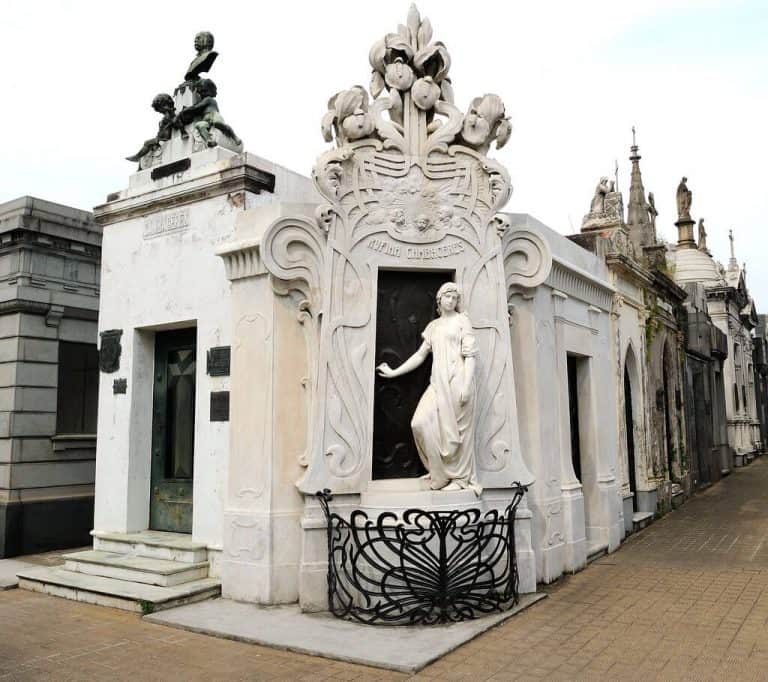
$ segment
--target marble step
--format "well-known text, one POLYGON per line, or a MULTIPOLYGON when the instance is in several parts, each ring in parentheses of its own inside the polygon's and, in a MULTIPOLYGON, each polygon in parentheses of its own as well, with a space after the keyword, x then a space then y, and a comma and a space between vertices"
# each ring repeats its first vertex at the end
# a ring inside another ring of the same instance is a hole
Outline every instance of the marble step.
POLYGON ((91 575, 166 587, 173 586, 208 577, 208 562, 189 563, 95 550, 89 550, 63 555, 66 570, 91 575))
POLYGON ((654 520, 654 512, 635 512, 633 515, 633 530, 638 531, 646 527, 651 524, 654 520))
POLYGON ((221 590, 220 580, 212 578, 201 579, 169 587, 163 587, 98 576, 94 576, 67 570, 62 567, 48 567, 39 566, 20 571, 18 575, 20 588, 82 602, 142 613, 149 613, 218 596, 221 590))
POLYGON ((193 564, 208 560, 206 543, 193 541, 191 535, 186 534, 147 530, 133 533, 122 533, 99 531, 90 532, 94 538, 94 549, 117 554, 127 554, 156 559, 162 559, 193 564))

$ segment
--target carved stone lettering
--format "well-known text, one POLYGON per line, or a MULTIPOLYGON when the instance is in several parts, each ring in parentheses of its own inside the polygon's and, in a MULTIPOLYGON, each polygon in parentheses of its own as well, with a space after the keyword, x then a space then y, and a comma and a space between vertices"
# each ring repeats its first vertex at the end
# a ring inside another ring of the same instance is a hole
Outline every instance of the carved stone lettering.
POLYGON ((143 235, 144 239, 148 239, 185 230, 189 228, 190 224, 190 213, 188 208, 176 211, 163 213, 151 216, 145 218, 143 235))

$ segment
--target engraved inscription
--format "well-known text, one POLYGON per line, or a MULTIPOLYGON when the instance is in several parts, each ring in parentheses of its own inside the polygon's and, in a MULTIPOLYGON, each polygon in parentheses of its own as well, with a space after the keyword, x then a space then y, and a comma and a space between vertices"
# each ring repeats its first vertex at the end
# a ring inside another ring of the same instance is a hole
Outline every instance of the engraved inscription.
POLYGON ((189 208, 177 211, 164 213, 147 217, 144 222, 144 227, 143 238, 147 239, 156 237, 171 233, 182 231, 188 228, 190 224, 190 215, 189 208))
POLYGON ((371 238, 367 244, 367 246, 370 250, 392 256, 399 257, 401 253, 401 247, 386 240, 375 238, 371 238))
MULTIPOLYGON (((454 255, 463 253, 465 249, 463 244, 458 241, 453 241, 442 245, 426 247, 416 246, 405 247, 405 257, 410 260, 424 260, 439 259, 454 255)), ((366 243, 367 248, 375 252, 396 257, 400 257, 403 253, 403 248, 399 245, 383 239, 376 238, 372 238, 366 243)))
POLYGON ((455 241, 443 245, 431 247, 408 247, 406 250, 406 257, 411 260, 419 260, 438 259, 454 255, 464 253, 464 246, 461 242, 455 241))

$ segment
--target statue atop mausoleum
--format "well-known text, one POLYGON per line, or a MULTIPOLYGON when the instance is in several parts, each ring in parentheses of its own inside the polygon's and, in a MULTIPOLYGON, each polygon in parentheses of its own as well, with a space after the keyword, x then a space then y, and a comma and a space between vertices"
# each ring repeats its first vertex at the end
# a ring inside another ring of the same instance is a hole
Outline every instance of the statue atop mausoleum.
POLYGON ((169 162, 198 151, 219 146, 235 152, 242 152, 242 142, 222 116, 216 101, 217 89, 214 81, 200 76, 210 70, 218 55, 213 49, 214 37, 209 31, 202 31, 195 36, 195 47, 197 54, 185 72, 184 82, 177 86, 172 97, 166 94, 157 95, 151 106, 162 115, 157 135, 145 141, 138 153, 125 158, 131 161, 138 161, 140 170, 169 162))
POLYGON ((690 211, 692 200, 692 193, 687 186, 687 177, 683 177, 677 189, 676 197, 678 216, 678 220, 691 220, 690 211))

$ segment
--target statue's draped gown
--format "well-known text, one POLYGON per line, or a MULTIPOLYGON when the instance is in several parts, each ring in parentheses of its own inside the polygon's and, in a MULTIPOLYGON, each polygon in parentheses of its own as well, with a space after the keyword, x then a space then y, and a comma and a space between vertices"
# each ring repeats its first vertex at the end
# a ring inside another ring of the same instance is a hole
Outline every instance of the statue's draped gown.
POLYGON ((415 441, 421 461, 429 473, 432 488, 440 488, 452 481, 462 488, 471 488, 479 492, 475 469, 474 446, 475 407, 476 399, 475 380, 473 375, 468 398, 463 406, 459 400, 464 383, 465 358, 477 356, 478 349, 471 322, 465 314, 459 314, 440 317, 429 323, 422 335, 425 345, 431 350, 433 357, 430 384, 418 403, 411 424, 415 441))

